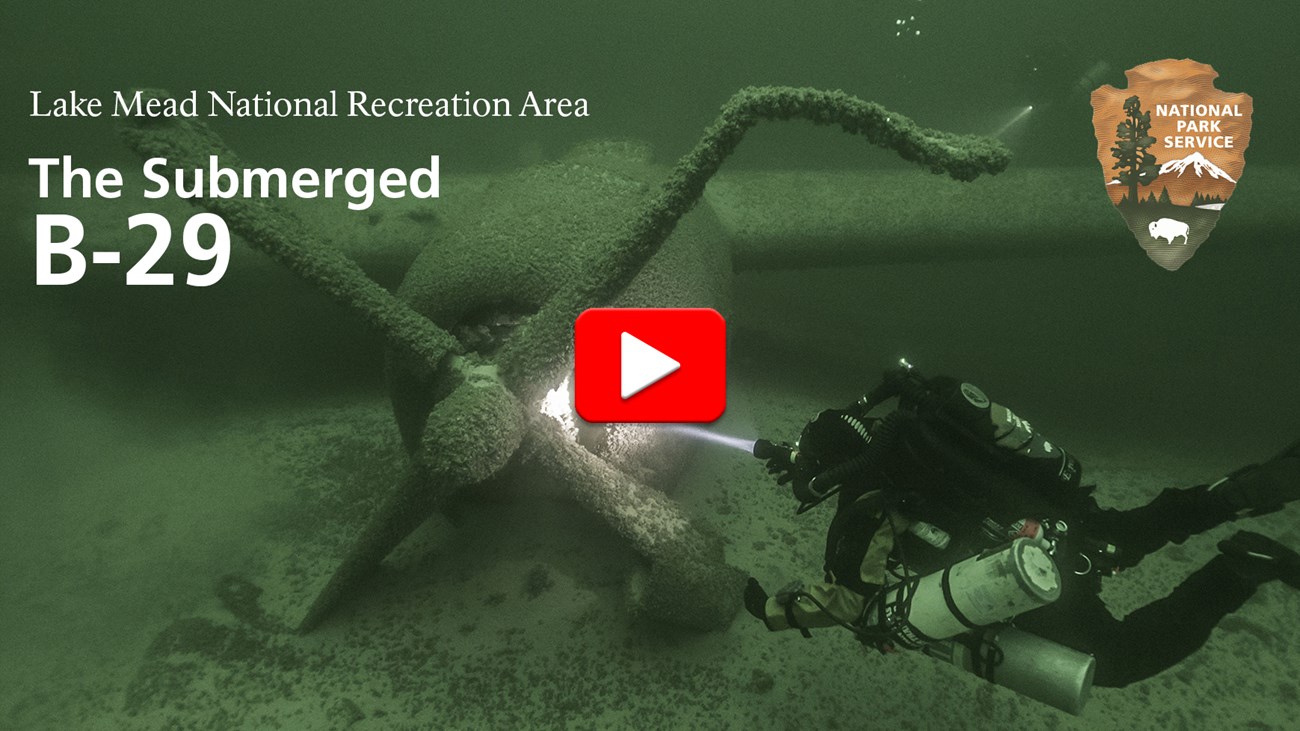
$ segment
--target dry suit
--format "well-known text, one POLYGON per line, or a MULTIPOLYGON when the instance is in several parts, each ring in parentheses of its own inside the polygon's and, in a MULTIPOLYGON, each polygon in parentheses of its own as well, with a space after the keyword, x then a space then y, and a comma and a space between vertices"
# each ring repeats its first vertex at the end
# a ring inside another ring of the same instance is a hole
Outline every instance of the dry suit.
MULTIPOLYGON (((1165 489, 1147 505, 1129 511, 1101 508, 1083 483, 1080 463, 1006 408, 988 401, 976 387, 938 378, 928 384, 941 393, 945 418, 934 418, 934 409, 903 401, 890 419, 891 443, 867 469, 844 480, 827 537, 823 581, 791 594, 780 594, 751 609, 772 630, 870 624, 871 600, 884 585, 909 575, 924 575, 1010 539, 1028 520, 1048 525, 1056 537, 1054 557, 1062 576, 1061 597, 1053 603, 1017 616, 1016 627, 1096 657, 1095 685, 1121 687, 1164 671, 1200 647, 1221 619, 1242 606, 1262 582, 1279 577, 1300 585, 1300 556, 1259 535, 1263 549, 1221 553, 1191 575, 1169 595, 1117 620, 1098 595, 1105 577, 1136 566, 1146 555, 1254 510, 1258 514, 1300 496, 1300 449, 1295 445, 1262 467, 1246 468, 1217 484, 1165 489)), ((856 450, 853 431, 879 430, 883 420, 869 418, 859 407, 823 412, 805 431, 798 448, 809 453, 807 463, 822 466, 842 461, 856 450)))

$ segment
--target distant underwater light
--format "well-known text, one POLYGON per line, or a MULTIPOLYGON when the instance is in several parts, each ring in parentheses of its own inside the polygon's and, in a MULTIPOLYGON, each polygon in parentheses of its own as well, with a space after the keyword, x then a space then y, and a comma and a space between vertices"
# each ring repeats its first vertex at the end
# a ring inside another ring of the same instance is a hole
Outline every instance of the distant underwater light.
POLYGON ((1033 105, 1028 105, 1016 113, 1013 118, 1000 128, 993 136, 1000 137, 1008 131, 1014 126, 1022 121, 1033 109, 1033 105))
POLYGON ((665 427, 669 431, 679 433, 689 437, 737 449, 751 455, 756 440, 731 436, 695 426, 679 424, 675 424, 665 427))

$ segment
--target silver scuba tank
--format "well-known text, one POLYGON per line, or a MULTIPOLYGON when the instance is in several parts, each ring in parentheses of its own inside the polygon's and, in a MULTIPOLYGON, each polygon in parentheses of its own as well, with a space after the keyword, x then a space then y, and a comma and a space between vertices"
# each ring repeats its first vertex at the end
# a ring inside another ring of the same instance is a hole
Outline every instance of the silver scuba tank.
POLYGON ((896 642, 911 649, 920 649, 933 642, 950 638, 976 628, 1006 621, 1017 615, 1055 601, 1061 593, 1061 575, 1047 549, 1040 542, 1027 538, 1017 538, 1006 548, 996 552, 976 555, 936 572, 886 588, 867 611, 866 616, 881 616, 896 642))
POLYGON ((1061 591, 1061 575, 1044 542, 1035 538, 1018 537, 1007 547, 994 553, 977 555, 915 580, 894 585, 882 594, 884 621, 896 642, 962 668, 996 684, 1070 713, 1080 714, 1089 696, 1095 669, 1095 658, 1005 624, 1010 618, 1057 600, 1061 591), (966 634, 966 641, 951 639, 966 634))
POLYGON ((931 644, 923 649, 926 654, 975 674, 993 683, 1071 714, 1080 715, 1090 695, 1096 664, 1094 657, 1008 625, 1003 625, 980 630, 970 634, 970 642, 951 640, 931 644))

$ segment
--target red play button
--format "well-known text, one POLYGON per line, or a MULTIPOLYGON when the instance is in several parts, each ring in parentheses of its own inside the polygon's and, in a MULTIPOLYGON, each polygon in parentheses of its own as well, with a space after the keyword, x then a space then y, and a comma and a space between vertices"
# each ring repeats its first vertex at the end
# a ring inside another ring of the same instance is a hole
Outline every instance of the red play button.
POLYGON ((641 309, 596 308, 584 311, 575 322, 575 404, 578 415, 588 422, 708 422, 718 419, 725 409, 725 321, 716 310, 696 308, 641 309))

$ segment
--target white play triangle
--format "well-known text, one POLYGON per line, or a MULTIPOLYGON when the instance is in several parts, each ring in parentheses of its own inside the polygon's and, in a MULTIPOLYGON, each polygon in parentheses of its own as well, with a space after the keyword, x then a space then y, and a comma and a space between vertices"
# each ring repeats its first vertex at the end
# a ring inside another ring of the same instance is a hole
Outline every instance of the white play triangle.
POLYGON ((680 363, 627 332, 622 332, 620 342, 621 398, 627 399, 680 368, 680 363))

